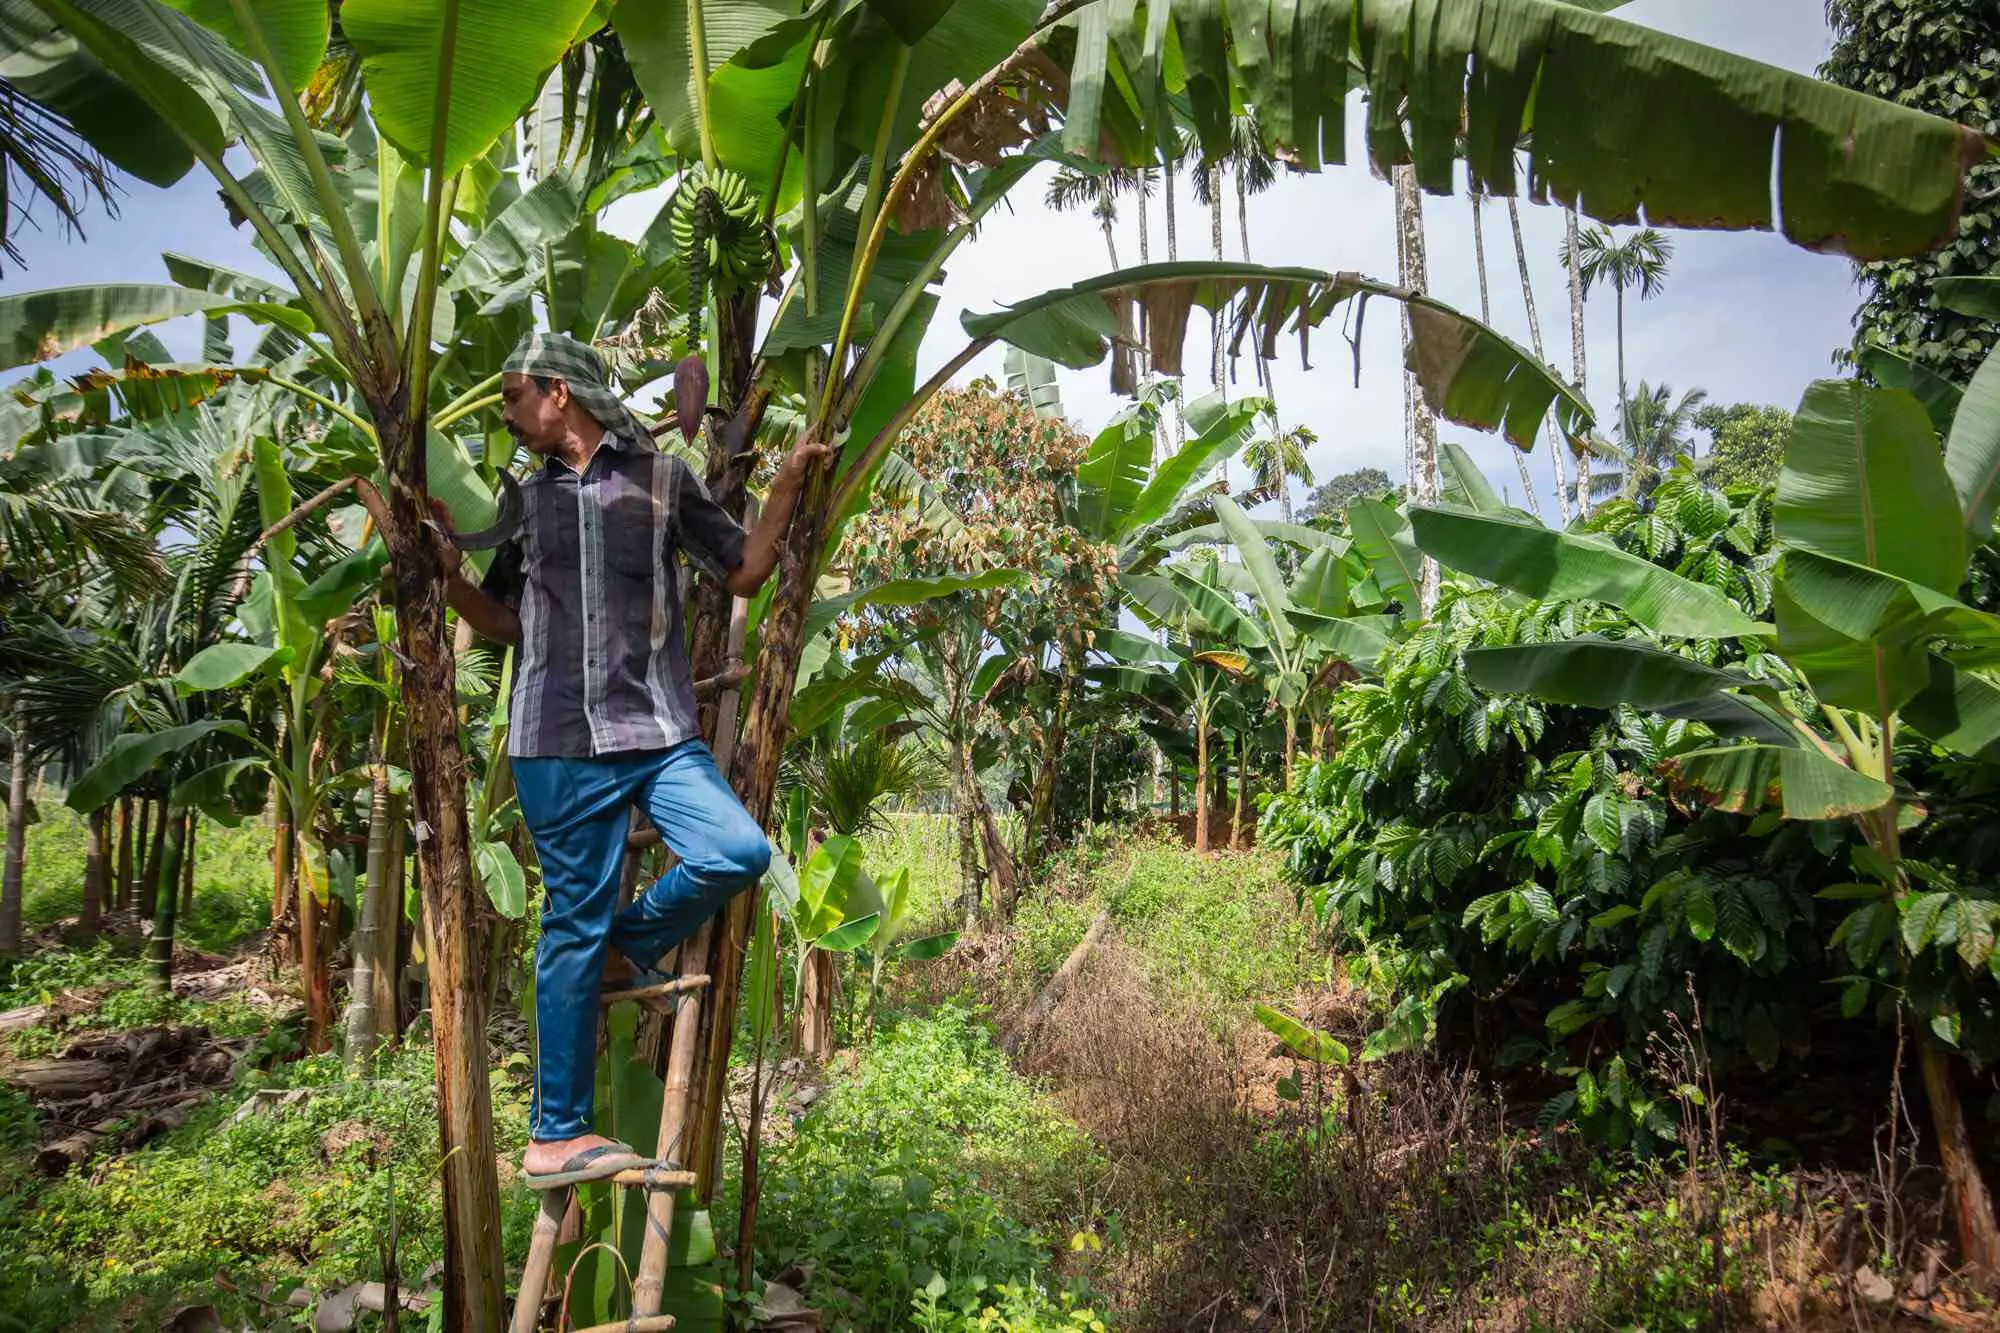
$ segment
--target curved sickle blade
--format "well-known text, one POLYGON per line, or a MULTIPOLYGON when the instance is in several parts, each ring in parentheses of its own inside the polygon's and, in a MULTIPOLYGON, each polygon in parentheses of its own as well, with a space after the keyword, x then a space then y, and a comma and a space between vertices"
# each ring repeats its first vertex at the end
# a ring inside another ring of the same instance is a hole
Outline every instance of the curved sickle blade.
POLYGON ((488 526, 477 531, 451 534, 452 542, 463 551, 483 551, 497 548, 515 537, 522 526, 523 504, 518 483, 512 475, 503 471, 498 475, 501 486, 494 521, 488 526))

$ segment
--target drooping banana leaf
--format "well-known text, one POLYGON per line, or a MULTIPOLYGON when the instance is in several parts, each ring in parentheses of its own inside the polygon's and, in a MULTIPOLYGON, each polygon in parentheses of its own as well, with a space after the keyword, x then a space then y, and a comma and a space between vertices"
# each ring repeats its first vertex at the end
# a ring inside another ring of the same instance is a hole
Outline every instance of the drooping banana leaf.
POLYGON ((1432 407, 1453 421, 1482 430, 1500 429, 1518 448, 1530 449, 1541 422, 1552 408, 1563 431, 1573 438, 1588 430, 1592 419, 1588 405, 1555 371, 1489 327, 1432 298, 1355 274, 1218 261, 1184 261, 1123 269, 1033 297, 993 313, 963 315, 962 326, 972 338, 1005 342, 1075 369, 1097 364, 1121 333, 1115 307, 1119 300, 1137 298, 1145 309, 1149 358, 1162 374, 1179 374, 1189 312, 1197 305, 1224 320, 1233 347, 1253 335, 1266 356, 1275 356, 1280 333, 1298 333, 1303 348, 1310 331, 1356 298, 1382 297, 1407 305, 1413 324, 1407 359, 1432 407))
POLYGON ((0 370, 46 360, 76 348, 89 346, 111 335, 189 314, 226 310, 239 304, 230 296, 167 284, 102 284, 0 295, 0 370))
POLYGON ((1354 85, 1368 90, 1368 155, 1378 174, 1409 160, 1425 189, 1448 193, 1461 155, 1474 190, 1508 196, 1520 190, 1515 161, 1525 136, 1532 188, 1614 225, 1645 219, 1660 226, 1733 229, 1773 227, 1773 163, 1784 232, 1795 244, 1868 258, 1911 256, 1955 236, 1965 169, 1985 151, 1979 135, 1944 120, 1556 0, 1490 0, 1411 4, 1406 0, 1273 0, 1221 6, 1213 0, 1156 0, 1143 9, 1120 7, 1101 40, 1093 33, 1074 42, 1068 134, 1076 151, 1096 151, 1106 130, 1131 165, 1138 165, 1174 113, 1190 122, 1211 159, 1228 155, 1234 112, 1253 106, 1266 149, 1308 171, 1346 160, 1346 95, 1354 85), (1178 71, 1161 53, 1178 53, 1178 71))
POLYGON ((1968 544, 1982 543, 1992 534, 1995 509, 2000 506, 2000 354, 1989 354, 1963 395, 1951 420, 1939 429, 1949 432, 1944 461, 1962 508, 1968 544))
POLYGON ((1557 532, 1534 522, 1413 505, 1409 513, 1418 546, 1440 563, 1536 598, 1559 600, 1594 600, 1617 606, 1642 625, 1661 633, 1698 638, 1768 635, 1772 627, 1754 620, 1718 591, 1679 576, 1597 538, 1557 532))
POLYGON ((2000 685, 1987 675, 1957 667, 1942 658, 1932 657, 1928 682, 1924 689, 1902 707, 1902 720, 1937 744, 1956 753, 1990 762, 2000 758, 2000 685))
POLYGON ((1665 766, 1672 778, 1698 791, 1721 809, 1753 815, 1773 804, 1779 804, 1787 818, 1807 820, 1832 819, 1878 809, 1894 798, 1889 785, 1852 769, 1813 746, 1778 746, 1752 743, 1695 751, 1670 759, 1665 766))

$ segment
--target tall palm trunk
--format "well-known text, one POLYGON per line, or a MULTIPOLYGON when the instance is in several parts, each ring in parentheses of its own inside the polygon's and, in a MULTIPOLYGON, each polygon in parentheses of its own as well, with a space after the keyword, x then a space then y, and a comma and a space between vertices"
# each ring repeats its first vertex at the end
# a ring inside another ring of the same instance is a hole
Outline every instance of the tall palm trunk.
POLYGON ((1108 208, 1100 208, 1097 213, 1103 235, 1107 248, 1111 268, 1115 270, 1119 267, 1119 263, 1113 226, 1114 212, 1108 208))
POLYGON ((134 888, 133 879, 135 873, 134 852, 134 817, 132 796, 120 796, 117 805, 118 851, 111 905, 114 910, 123 910, 130 905, 134 888))
POLYGON ((147 946, 147 958, 151 968, 153 984, 163 990, 171 990, 174 941, 179 882, 187 828, 185 813, 180 807, 166 805, 159 823, 164 835, 159 858, 159 875, 156 883, 154 928, 147 946))
POLYGON ((186 826, 183 849, 180 912, 184 918, 193 914, 197 860, 197 813, 191 809, 185 816, 186 826))
POLYGON ((145 802, 147 818, 150 822, 150 831, 142 822, 142 838, 150 838, 140 880, 137 908, 137 915, 151 920, 156 910, 166 831, 166 808, 163 801, 149 800, 145 802))
POLYGON ((1241 252, 1244 262, 1251 262, 1251 250, 1247 211, 1247 190, 1241 162, 1234 174, 1241 252))
POLYGON ((16 956, 21 952, 28 793, 28 740, 24 713, 17 704, 12 720, 11 764, 8 797, 4 872, 0 872, 0 956, 16 956))
MULTIPOLYGON (((1482 192, 1474 191, 1470 195, 1473 225, 1475 253, 1482 323, 1491 325, 1491 313, 1486 250, 1483 223, 1483 206, 1485 198, 1482 192)), ((1515 463, 1528 509, 1539 519, 1542 515, 1540 503, 1523 451, 1510 445, 1509 451, 1515 463)))
POLYGON ((1150 183, 1150 170, 1142 169, 1138 177, 1135 192, 1137 206, 1139 254, 1142 266, 1150 263, 1150 237, 1148 195, 1150 183))
MULTIPOLYGON (((1208 169, 1208 191, 1210 206, 1212 257, 1219 262, 1225 258, 1224 247, 1225 239, 1224 224, 1222 166, 1218 162, 1208 169)), ((1213 387, 1220 389, 1224 381, 1224 346, 1223 313, 1219 311, 1212 316, 1212 362, 1211 375, 1213 387)))
POLYGON ((83 902, 79 925, 80 930, 87 935, 101 930, 102 918, 109 896, 111 866, 110 839, 111 808, 107 806, 94 811, 89 815, 83 902))
MULTIPOLYGON (((1405 370, 1406 405, 1412 438, 1410 489, 1418 503, 1433 503, 1439 493, 1436 422, 1412 372, 1405 370)), ((1394 168, 1398 229, 1403 265, 1403 285, 1420 294, 1428 290, 1422 204, 1413 165, 1394 168)), ((1419 595, 1422 609, 1426 615, 1435 604, 1439 582, 1437 562, 1426 556, 1423 562, 1419 595)), ((1293 741, 1288 734, 1286 753, 1287 788, 1291 782, 1293 741)), ((1405 342, 1412 333, 1408 306, 1402 306, 1405 342)), ((1294 724, 1288 720, 1288 733, 1294 724)))
MULTIPOLYGON (((1565 212, 1574 379, 1579 395, 1587 392, 1585 327, 1584 322, 1584 295, 1581 277, 1580 230, 1577 212, 1568 208, 1565 212)), ((1589 471, 1588 453, 1579 454, 1575 496, 1575 509, 1579 515, 1588 511, 1589 471)))
MULTIPOLYGON (((1546 361, 1542 333, 1534 297, 1532 278, 1528 263, 1517 200, 1510 196, 1507 203, 1511 231, 1533 351, 1538 360, 1546 361)), ((1569 522, 1571 511, 1565 455, 1568 445, 1552 420, 1548 427, 1552 470, 1554 475, 1559 520, 1565 525, 1569 522)))
POLYGON ((1625 287, 1622 282, 1613 280, 1616 302, 1616 340, 1620 443, 1627 448, 1631 447, 1631 427, 1630 402, 1626 374, 1625 347, 1625 287))

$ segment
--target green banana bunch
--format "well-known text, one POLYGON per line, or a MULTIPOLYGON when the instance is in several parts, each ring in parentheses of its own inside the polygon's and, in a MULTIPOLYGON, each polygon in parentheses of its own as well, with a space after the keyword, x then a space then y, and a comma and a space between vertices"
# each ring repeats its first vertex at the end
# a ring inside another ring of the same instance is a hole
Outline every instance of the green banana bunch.
POLYGON ((733 171, 696 165, 684 174, 669 207, 669 224, 674 243, 683 258, 689 285, 689 341, 698 339, 701 313, 711 284, 719 297, 726 298, 759 285, 767 279, 775 260, 775 241, 770 228, 760 220, 761 202, 746 180, 733 171))

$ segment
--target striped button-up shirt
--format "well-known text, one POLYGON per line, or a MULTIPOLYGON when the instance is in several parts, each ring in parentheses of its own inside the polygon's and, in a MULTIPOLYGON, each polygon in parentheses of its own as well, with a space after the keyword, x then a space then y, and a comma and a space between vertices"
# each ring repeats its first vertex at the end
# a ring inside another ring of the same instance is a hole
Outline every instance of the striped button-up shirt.
POLYGON ((687 463, 650 445, 608 433, 580 475, 556 457, 522 484, 523 524, 519 536, 500 548, 482 586, 518 612, 522 626, 510 708, 509 754, 515 757, 583 757, 670 747, 700 734, 685 647, 682 559, 721 578, 741 565, 745 532, 712 498, 687 463))

